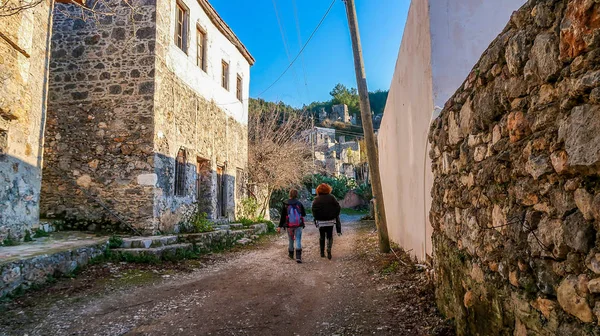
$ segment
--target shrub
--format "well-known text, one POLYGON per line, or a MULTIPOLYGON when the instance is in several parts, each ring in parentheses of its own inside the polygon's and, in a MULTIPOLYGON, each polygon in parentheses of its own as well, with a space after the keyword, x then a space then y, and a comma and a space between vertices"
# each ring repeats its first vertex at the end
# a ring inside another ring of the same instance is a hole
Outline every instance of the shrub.
POLYGON ((37 228, 34 233, 34 236, 32 237, 37 238, 48 237, 50 234, 47 232, 39 228, 37 228))
POLYGON ((359 185, 358 185, 355 190, 356 194, 364 200, 368 202, 370 202, 373 197, 371 186, 370 184, 364 183, 359 185))
POLYGON ((109 248, 119 248, 121 247, 123 243, 123 239, 121 237, 115 236, 111 236, 109 239, 108 244, 109 248))
POLYGON ((1 246, 7 246, 5 247, 11 246, 15 246, 19 245, 19 241, 12 236, 10 235, 8 235, 2 242, 1 246))
POLYGON ((323 183, 329 184, 333 189, 332 194, 339 200, 343 199, 348 192, 349 191, 357 187, 355 179, 350 179, 343 175, 336 177, 330 177, 319 174, 315 174, 306 177, 304 181, 305 186, 310 190, 313 188, 313 183, 316 185, 323 183))
POLYGON ((30 231, 28 230, 25 231, 24 242, 29 242, 33 241, 33 239, 30 231))
POLYGON ((208 218, 206 212, 197 212, 192 216, 188 222, 180 224, 180 232, 185 233, 198 233, 209 232, 214 230, 213 224, 208 218))
POLYGON ((253 218, 256 216, 258 208, 258 203, 256 199, 252 197, 248 197, 241 200, 242 216, 248 218, 253 218))

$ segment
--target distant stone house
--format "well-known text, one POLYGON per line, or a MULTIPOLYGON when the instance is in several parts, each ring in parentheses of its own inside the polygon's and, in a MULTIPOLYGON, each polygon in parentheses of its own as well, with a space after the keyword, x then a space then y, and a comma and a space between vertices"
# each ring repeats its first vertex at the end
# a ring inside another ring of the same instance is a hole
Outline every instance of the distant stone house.
POLYGON ((6 7, 0 6, 0 190, 0 243, 9 235, 14 238, 22 238, 25 231, 38 225, 43 145, 43 127, 46 114, 46 105, 48 70, 48 50, 50 34, 50 3, 42 0, 38 6, 7 16, 6 7))
POLYGON ((111 1, 117 15, 84 20, 74 19, 70 14, 78 10, 74 5, 57 4, 53 27, 50 88, 46 142, 47 163, 44 168, 41 208, 42 216, 72 219, 76 221, 125 222, 148 233, 159 231, 173 231, 197 208, 215 220, 230 220, 234 218, 243 190, 240 186, 247 167, 247 130, 250 69, 255 60, 207 0, 157 0, 140 2, 133 13, 123 1, 111 1))

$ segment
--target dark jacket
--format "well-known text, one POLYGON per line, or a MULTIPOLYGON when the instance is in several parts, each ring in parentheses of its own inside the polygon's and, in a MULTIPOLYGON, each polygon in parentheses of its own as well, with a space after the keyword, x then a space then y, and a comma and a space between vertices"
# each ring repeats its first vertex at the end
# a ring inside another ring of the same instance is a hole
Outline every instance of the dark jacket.
MULTIPOLYGON (((287 206, 289 205, 298 204, 300 209, 300 213, 303 218, 306 217, 306 212, 304 207, 301 202, 300 202, 296 199, 290 199, 288 200, 283 202, 283 203, 280 214, 281 214, 280 218, 279 227, 287 227, 287 206)), ((305 227, 304 220, 301 226, 304 228, 305 227)))
POLYGON ((341 212, 341 207, 336 199, 333 195, 329 194, 323 195, 318 195, 314 200, 312 204, 312 212, 315 220, 317 221, 321 220, 322 221, 336 220, 336 229, 337 233, 341 233, 341 222, 339 216, 341 212))

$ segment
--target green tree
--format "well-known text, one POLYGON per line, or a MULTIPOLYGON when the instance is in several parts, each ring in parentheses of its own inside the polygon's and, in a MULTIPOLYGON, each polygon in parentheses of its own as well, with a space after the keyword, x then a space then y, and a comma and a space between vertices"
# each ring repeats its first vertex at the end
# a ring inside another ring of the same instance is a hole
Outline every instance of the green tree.
POLYGON ((359 113, 360 111, 359 99, 357 91, 354 87, 349 89, 344 85, 339 83, 331 90, 330 94, 332 97, 332 105, 343 104, 347 104, 350 114, 359 113))

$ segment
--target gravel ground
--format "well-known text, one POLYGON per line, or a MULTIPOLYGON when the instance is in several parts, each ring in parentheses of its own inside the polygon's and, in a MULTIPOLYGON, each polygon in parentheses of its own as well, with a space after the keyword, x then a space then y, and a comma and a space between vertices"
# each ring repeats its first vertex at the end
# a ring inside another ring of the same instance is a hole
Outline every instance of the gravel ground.
POLYGON ((283 235, 269 237, 258 243, 226 253, 206 256, 199 260, 154 265, 108 264, 88 267, 75 279, 62 279, 42 290, 32 291, 13 301, 0 304, 0 335, 454 335, 452 328, 441 319, 433 302, 433 293, 426 270, 414 266, 406 255, 384 255, 377 252, 377 237, 371 222, 356 222, 357 217, 345 217, 344 222, 344 236, 334 238, 333 260, 321 259, 318 252, 318 231, 310 224, 303 234, 304 264, 299 264, 287 258, 287 237, 283 235))

